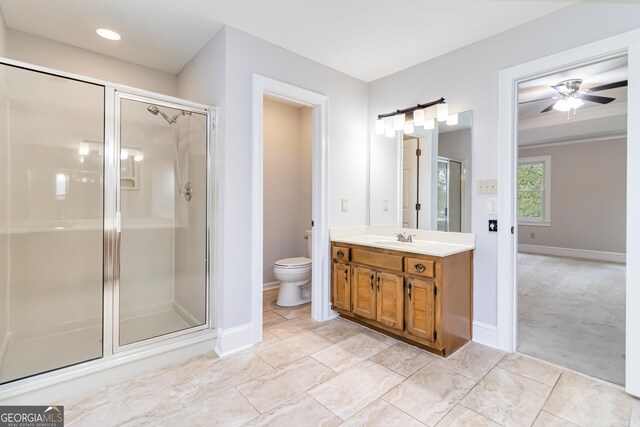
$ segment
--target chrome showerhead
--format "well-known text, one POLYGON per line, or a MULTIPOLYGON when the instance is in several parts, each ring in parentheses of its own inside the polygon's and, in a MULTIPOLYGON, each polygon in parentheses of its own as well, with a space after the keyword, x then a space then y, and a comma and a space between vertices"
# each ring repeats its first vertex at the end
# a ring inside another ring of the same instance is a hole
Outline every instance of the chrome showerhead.
POLYGON ((176 122, 178 117, 183 114, 178 114, 176 117, 172 118, 169 117, 163 112, 155 105, 150 105, 147 109, 147 111, 154 115, 156 115, 160 114, 169 124, 173 124, 176 122))

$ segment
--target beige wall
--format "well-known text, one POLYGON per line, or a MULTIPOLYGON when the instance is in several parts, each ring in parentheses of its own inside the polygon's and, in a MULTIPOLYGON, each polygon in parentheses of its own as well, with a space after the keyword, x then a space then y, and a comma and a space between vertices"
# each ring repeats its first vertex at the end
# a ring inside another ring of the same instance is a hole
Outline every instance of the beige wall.
MULTIPOLYGON (((7 347, 3 346, 8 329, 8 261, 8 242, 6 233, 0 233, 0 362, 7 347)), ((0 175, 0 209, 0 217, 6 217, 6 197, 8 186, 6 175, 6 170, 8 172, 7 145, 0 142, 0 175)), ((6 28, 1 10, 0 11, 0 56, 5 56, 6 28)), ((0 135, 6 135, 6 122, 5 118, 7 113, 6 102, 0 102, 0 135)), ((5 228, 5 224, 0 223, 0 229, 5 228)))
POLYGON ((625 253, 626 237, 626 138, 607 140, 518 150, 520 157, 551 155, 551 226, 519 226, 518 242, 524 244, 619 253, 625 253))
POLYGON ((169 95, 177 95, 177 79, 175 75, 149 68, 90 51, 22 32, 9 29, 6 33, 6 51, 5 56, 16 60, 116 83, 169 95))
POLYGON ((294 257, 307 256, 306 242, 303 237, 305 229, 310 228, 311 214, 311 110, 307 108, 300 108, 264 98, 264 229, 263 282, 268 283, 275 281, 273 273, 273 263, 280 259, 294 257))

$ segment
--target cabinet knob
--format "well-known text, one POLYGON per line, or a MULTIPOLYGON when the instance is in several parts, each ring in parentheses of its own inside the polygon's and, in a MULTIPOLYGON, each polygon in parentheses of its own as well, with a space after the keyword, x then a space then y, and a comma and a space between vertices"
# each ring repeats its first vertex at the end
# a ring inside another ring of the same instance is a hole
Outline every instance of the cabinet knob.
POLYGON ((348 268, 346 268, 344 272, 345 276, 345 281, 348 281, 348 268))
POLYGON ((337 253, 337 255, 339 258, 343 258, 344 256, 344 252, 341 250, 340 249, 337 253))
POLYGON ((380 289, 380 276, 378 276, 377 279, 377 290, 379 293, 380 289))
POLYGON ((425 271, 426 270, 426 266, 424 264, 420 263, 419 264, 415 264, 415 266, 414 267, 417 272, 421 273, 425 271))

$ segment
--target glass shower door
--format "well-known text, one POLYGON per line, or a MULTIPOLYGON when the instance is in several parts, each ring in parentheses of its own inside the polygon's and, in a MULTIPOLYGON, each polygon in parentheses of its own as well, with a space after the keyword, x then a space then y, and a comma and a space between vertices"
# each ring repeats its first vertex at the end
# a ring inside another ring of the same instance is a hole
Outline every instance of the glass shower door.
POLYGON ((207 116, 203 114, 137 98, 133 99, 119 95, 120 179, 119 206, 121 225, 119 264, 117 345, 121 347, 205 325, 207 317, 206 265, 207 249, 207 116))
POLYGON ((104 87, 71 79, 2 64, 0 68, 0 211, 0 384, 102 357, 103 353, 103 231, 104 87))

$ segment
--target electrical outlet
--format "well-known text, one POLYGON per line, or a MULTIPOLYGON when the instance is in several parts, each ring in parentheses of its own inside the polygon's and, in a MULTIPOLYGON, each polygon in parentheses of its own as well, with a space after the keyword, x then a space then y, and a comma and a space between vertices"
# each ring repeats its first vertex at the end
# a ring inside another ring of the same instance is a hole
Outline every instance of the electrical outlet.
POLYGON ((497 195, 498 187, 497 179, 487 179, 483 180, 478 180, 476 184, 476 193, 480 195, 497 195))
POLYGON ((489 232, 497 232, 498 230, 498 224, 497 220, 493 219, 489 219, 491 220, 488 220, 488 228, 489 232))
POLYGON ((384 200, 383 203, 383 210, 384 212, 388 212, 389 210, 389 204, 388 200, 384 200))
POLYGON ((498 211, 498 202, 497 198, 488 198, 487 201, 487 214, 490 215, 497 215, 498 211))
POLYGON ((348 199, 344 198, 342 198, 341 201, 341 211, 344 212, 348 212, 348 199))

